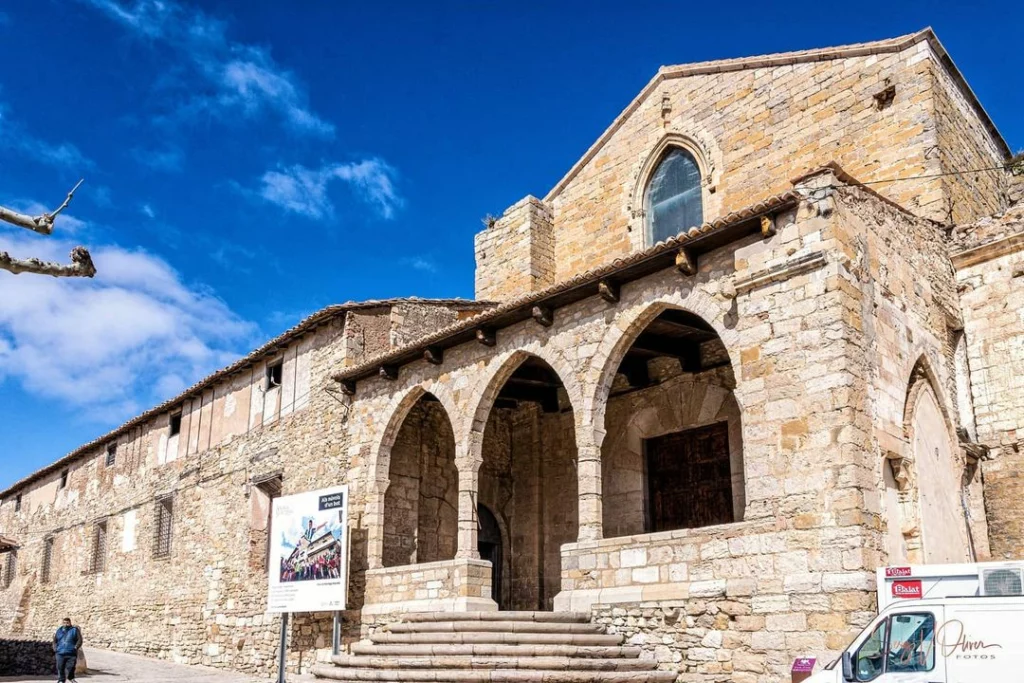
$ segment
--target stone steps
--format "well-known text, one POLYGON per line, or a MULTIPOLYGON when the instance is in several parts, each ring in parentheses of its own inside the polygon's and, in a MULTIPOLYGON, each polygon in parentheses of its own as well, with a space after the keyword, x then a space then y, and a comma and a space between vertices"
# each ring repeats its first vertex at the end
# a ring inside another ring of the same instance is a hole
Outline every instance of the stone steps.
POLYGON ((332 656, 332 663, 342 667, 369 669, 389 669, 393 668, 412 669, 535 669, 594 671, 644 671, 653 669, 653 661, 636 658, 593 658, 558 656, 482 656, 468 655, 446 656, 402 656, 396 657, 345 655, 332 656))
POLYGON ((532 611, 477 611, 475 612, 432 612, 410 613, 402 616, 402 622, 419 622, 452 621, 454 617, 459 621, 505 621, 524 622, 528 621, 554 623, 590 623, 590 614, 586 612, 554 612, 532 611))
POLYGON ((676 679, 676 671, 658 671, 654 659, 640 659, 641 648, 622 646, 623 635, 605 633, 583 613, 511 612, 480 612, 476 613, 433 613, 409 615, 370 634, 369 639, 352 645, 352 654, 332 657, 332 664, 313 667, 315 677, 343 683, 370 682, 419 683, 667 683, 676 679))
POLYGON ((396 633, 379 631, 370 635, 369 641, 379 644, 427 644, 432 643, 455 644, 548 644, 571 645, 616 645, 621 643, 621 636, 598 633, 576 633, 486 632, 434 632, 422 633, 416 632, 396 633))
POLYGON ((678 675, 670 671, 565 671, 503 669, 485 670, 412 670, 350 669, 338 667, 317 666, 312 669, 315 676, 345 683, 353 683, 359 681, 373 681, 394 683, 403 682, 427 683, 432 682, 473 683, 591 683, 596 682, 619 683, 673 683, 678 675))
POLYGON ((401 622, 385 625, 382 630, 392 633, 415 633, 479 632, 548 633, 584 633, 589 634, 602 633, 601 625, 591 623, 527 621, 460 621, 418 622, 401 622))
POLYGON ((622 646, 530 645, 476 644, 447 645, 441 644, 385 645, 361 642, 352 645, 352 653, 356 655, 393 657, 414 656, 433 656, 440 657, 463 656, 524 657, 540 657, 545 656, 595 658, 637 658, 641 653, 640 647, 622 646))

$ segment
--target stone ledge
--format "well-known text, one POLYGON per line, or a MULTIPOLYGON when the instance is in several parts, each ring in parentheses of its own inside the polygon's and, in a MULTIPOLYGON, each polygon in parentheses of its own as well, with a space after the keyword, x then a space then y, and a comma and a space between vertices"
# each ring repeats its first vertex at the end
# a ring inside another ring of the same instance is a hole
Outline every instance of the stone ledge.
POLYGON ((779 530, 773 520, 760 519, 689 529, 683 529, 609 538, 565 544, 561 546, 562 554, 616 548, 638 545, 649 545, 685 539, 689 539, 699 541, 703 536, 708 540, 719 538, 727 538, 759 533, 771 533, 779 530))
POLYGON ((441 612, 495 612, 499 609, 497 603, 490 598, 456 597, 455 598, 412 600, 385 603, 365 604, 361 612, 365 616, 398 615, 408 613, 441 612))

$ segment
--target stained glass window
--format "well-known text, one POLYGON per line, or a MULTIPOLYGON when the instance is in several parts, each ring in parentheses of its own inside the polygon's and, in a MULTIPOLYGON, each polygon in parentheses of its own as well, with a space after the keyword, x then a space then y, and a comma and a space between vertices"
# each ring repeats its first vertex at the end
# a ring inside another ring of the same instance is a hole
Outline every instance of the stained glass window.
POLYGON ((648 218, 648 238, 650 245, 662 241, 703 223, 703 218, 700 171, 695 159, 689 152, 680 148, 672 148, 663 156, 648 185, 645 200, 645 208, 648 218))

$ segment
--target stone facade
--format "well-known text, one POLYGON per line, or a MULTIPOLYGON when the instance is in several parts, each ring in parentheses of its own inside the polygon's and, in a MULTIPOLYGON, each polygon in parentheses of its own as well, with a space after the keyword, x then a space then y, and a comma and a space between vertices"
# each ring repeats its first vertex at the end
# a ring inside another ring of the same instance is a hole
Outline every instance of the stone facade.
MULTIPOLYGON (((837 49, 665 68, 544 200, 528 197, 495 220, 477 237, 477 295, 500 303, 397 301, 333 307, 189 392, 4 492, 0 533, 20 541, 16 574, 0 595, 0 633, 45 634, 47 614, 70 610, 102 646, 265 673, 272 671, 278 620, 265 612, 263 559, 270 480, 289 493, 346 482, 350 488, 352 550, 346 644, 411 611, 580 610, 687 680, 781 681, 798 655, 831 659, 873 615, 876 568, 885 564, 970 561, 1024 555, 1020 495, 1023 376, 1024 323, 1011 301, 1020 296, 1021 208, 1008 203, 1018 187, 1003 169, 977 171, 978 181, 942 172, 1004 166, 1006 147, 930 30, 905 38, 837 49), (658 245, 646 244, 645 183, 669 149, 683 149, 698 162, 704 222, 658 245), (170 559, 151 558, 155 508, 173 493, 174 535, 170 559), (84 573, 97 522, 105 519, 108 546, 103 570, 84 573), (283 360, 280 387, 264 384, 276 360, 283 360), (106 445, 117 438, 116 463, 105 468, 106 445), (658 460, 666 442, 687 455, 658 460), (42 563, 46 546, 52 550, 47 584, 42 563), (660 477, 681 487, 666 497, 660 477)), ((289 666, 304 672, 330 652, 328 615, 298 615, 290 630, 289 666)))

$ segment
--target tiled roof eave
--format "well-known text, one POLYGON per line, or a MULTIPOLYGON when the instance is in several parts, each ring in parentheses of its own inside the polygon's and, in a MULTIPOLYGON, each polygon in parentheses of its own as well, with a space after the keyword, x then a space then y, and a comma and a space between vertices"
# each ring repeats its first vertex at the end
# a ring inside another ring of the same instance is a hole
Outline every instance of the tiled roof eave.
POLYGON ((529 318, 534 306, 549 306, 554 309, 597 294, 599 282, 610 280, 620 284, 669 267, 674 261, 674 255, 683 247, 691 248, 700 254, 754 233, 750 224, 757 221, 763 215, 773 214, 796 205, 801 196, 796 190, 791 190, 687 231, 649 248, 588 271, 540 291, 527 294, 505 302, 470 319, 456 323, 390 352, 379 355, 349 369, 337 373, 332 377, 337 381, 348 385, 378 374, 382 367, 406 365, 421 359, 428 348, 450 348, 473 339, 476 329, 499 330, 529 318))

